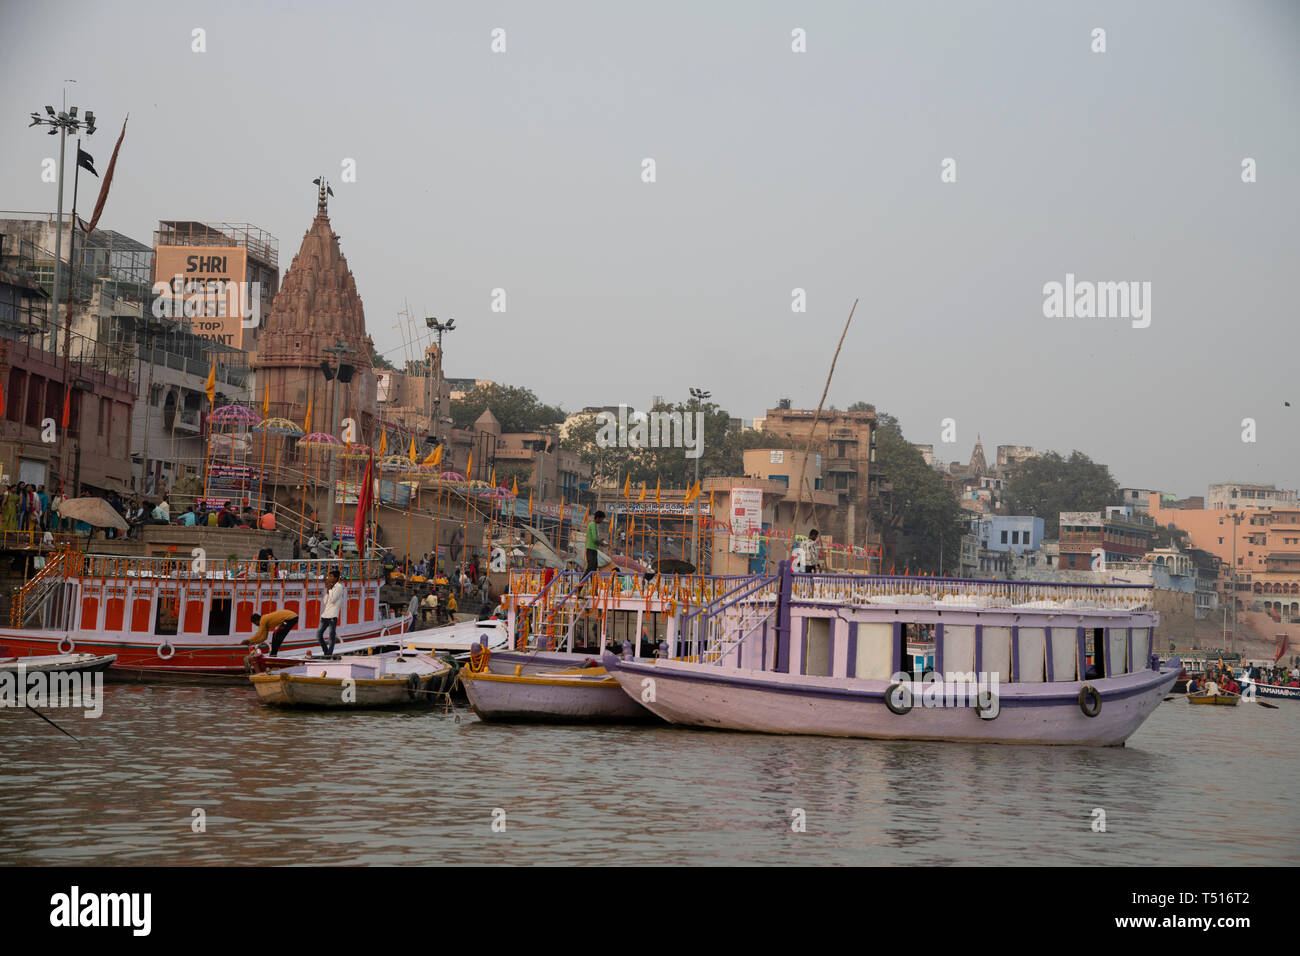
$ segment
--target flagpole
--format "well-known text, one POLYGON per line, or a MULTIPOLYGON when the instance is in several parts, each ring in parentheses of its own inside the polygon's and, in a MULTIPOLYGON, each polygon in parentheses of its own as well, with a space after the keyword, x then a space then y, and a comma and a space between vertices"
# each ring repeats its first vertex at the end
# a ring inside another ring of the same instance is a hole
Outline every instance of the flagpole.
MULTIPOLYGON (((81 141, 79 136, 76 142, 77 155, 74 164, 74 190, 69 254, 71 269, 71 279, 68 291, 65 319, 66 328, 64 338, 64 374, 65 402, 70 406, 71 399, 70 362, 70 335, 72 308, 75 298, 78 276, 77 263, 75 253, 77 226, 77 203, 81 148, 81 141)), ((67 488, 67 469, 70 445, 67 439, 67 432, 71 422, 69 417, 69 422, 63 425, 63 440, 61 444, 61 457, 62 461, 60 485, 67 488)), ((57 336, 58 321, 56 302, 55 333, 57 336)), ((63 186, 61 180, 59 186, 61 195, 63 186)), ((59 265, 56 261, 56 271, 59 265)), ((58 228, 62 228, 61 221, 58 228)))

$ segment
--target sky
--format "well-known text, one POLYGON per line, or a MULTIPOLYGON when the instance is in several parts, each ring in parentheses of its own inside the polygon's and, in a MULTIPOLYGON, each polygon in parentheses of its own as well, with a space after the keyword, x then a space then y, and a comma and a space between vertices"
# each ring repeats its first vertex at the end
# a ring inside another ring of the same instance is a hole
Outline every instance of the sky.
POLYGON ((283 275, 315 213, 315 176, 335 184, 330 217, 354 274, 377 349, 400 366, 406 354, 398 313, 457 320, 445 341, 447 374, 527 387, 562 408, 685 399, 694 385, 746 420, 788 397, 795 407, 817 407, 846 317, 858 302, 825 402, 842 407, 863 400, 898 417, 908 438, 964 463, 978 434, 991 460, 997 443, 1085 453, 1109 465, 1119 483, 1193 496, 1226 479, 1300 487, 1300 299, 1296 296, 1300 222, 1300 3, 776 2, 192 3, 1 1, 0 210, 53 211, 57 192, 39 176, 56 139, 26 128, 30 111, 67 101, 95 111, 101 129, 88 144, 102 171, 125 114, 131 118, 102 225, 149 243, 158 219, 253 222, 277 237, 283 275), (1074 282, 1139 283, 1147 315, 1047 316, 1045 286, 1074 282))

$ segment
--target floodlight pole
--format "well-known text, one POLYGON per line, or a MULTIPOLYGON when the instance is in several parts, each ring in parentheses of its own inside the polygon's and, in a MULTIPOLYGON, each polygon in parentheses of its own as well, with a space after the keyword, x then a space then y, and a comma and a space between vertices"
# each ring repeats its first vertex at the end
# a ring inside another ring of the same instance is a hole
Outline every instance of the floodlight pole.
MULTIPOLYGON (((334 391, 330 424, 330 434, 334 435, 338 428, 339 382, 339 373, 344 355, 352 354, 355 350, 339 339, 333 347, 323 348, 323 352, 335 356, 334 391)), ((328 475, 326 518, 327 540, 332 542, 334 536, 336 495, 335 486, 337 475, 337 453, 331 454, 328 475)), ((340 555, 342 551, 342 543, 340 538, 340 555)))

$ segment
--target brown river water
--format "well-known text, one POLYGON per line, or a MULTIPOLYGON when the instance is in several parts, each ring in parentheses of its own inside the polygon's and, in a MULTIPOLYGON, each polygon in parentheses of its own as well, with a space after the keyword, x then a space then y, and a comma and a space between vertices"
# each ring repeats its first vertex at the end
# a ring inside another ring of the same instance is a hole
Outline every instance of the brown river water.
POLYGON ((76 743, 24 709, 0 708, 0 863, 36 865, 733 864, 1300 864, 1300 702, 1279 700, 1277 707, 1195 708, 1180 699, 1163 703, 1124 748, 1012 747, 763 736, 652 726, 595 727, 486 724, 458 705, 458 717, 431 710, 343 713, 278 711, 259 705, 251 688, 108 685, 98 720, 71 709, 45 711, 81 741, 76 743))

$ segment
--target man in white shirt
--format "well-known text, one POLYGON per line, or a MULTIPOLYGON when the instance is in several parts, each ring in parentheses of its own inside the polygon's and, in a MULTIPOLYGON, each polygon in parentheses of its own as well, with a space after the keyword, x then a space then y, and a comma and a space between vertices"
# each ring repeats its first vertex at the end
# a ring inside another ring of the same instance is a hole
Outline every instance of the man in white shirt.
POLYGON ((331 570, 326 578, 329 586, 321 612, 320 622, 317 633, 317 639, 326 655, 332 655, 334 646, 337 641, 337 625, 345 597, 346 591, 339 578, 338 570, 331 570), (328 645, 323 636, 328 627, 330 634, 328 645))

